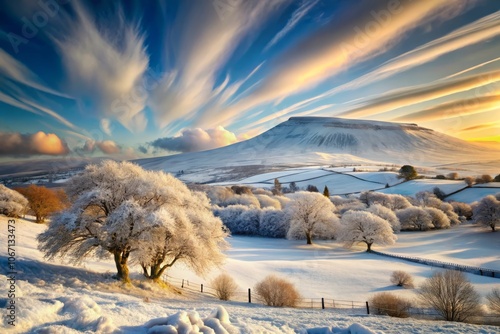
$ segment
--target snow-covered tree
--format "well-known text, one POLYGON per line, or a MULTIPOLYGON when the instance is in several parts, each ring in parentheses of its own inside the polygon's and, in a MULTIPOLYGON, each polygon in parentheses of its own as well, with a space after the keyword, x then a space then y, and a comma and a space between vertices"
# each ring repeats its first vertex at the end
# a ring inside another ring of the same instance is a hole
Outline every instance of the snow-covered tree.
POLYGON ((398 210, 408 208, 412 206, 408 199, 405 197, 401 195, 397 194, 393 194, 392 196, 391 194, 391 203, 389 208, 393 210, 398 210))
POLYGON ((432 226, 432 220, 430 216, 423 208, 417 207, 411 207, 395 211, 400 222, 402 230, 417 230, 424 231, 430 229, 432 226))
POLYGON ((500 223, 500 202, 494 195, 490 195, 481 199, 478 204, 474 206, 473 211, 473 215, 474 221, 478 224, 486 226, 491 228, 493 232, 496 231, 496 225, 500 223))
POLYGON ((438 209, 432 207, 428 207, 424 210, 430 215, 431 219, 431 223, 434 227, 436 229, 446 229, 450 227, 450 220, 448 216, 442 211, 438 209))
POLYGON ((371 191, 368 191, 361 193, 360 198, 361 201, 369 206, 376 204, 379 204, 392 210, 397 210, 407 208, 412 206, 412 205, 407 198, 401 195, 397 194, 387 194, 371 191))
POLYGON ((341 218, 338 236, 338 240, 345 242, 348 247, 349 247, 356 243, 365 243, 367 246, 367 252, 370 252, 373 244, 389 245, 394 244, 397 239, 389 222, 367 211, 347 211, 341 218))
POLYGON ((232 205, 227 207, 214 209, 214 214, 219 217, 230 232, 235 235, 258 235, 259 231, 260 215, 261 210, 254 207, 250 207, 242 205, 232 205))
POLYGON ((297 192, 289 196, 292 200, 285 208, 290 220, 290 228, 286 236, 291 239, 297 239, 306 238, 308 244, 312 244, 313 237, 329 238, 333 238, 338 223, 338 219, 334 213, 335 208, 332 202, 320 193, 312 192, 297 192))
POLYGON ((395 213, 390 209, 379 204, 377 204, 370 206, 367 210, 367 211, 372 213, 381 218, 389 222, 394 232, 396 233, 400 232, 401 226, 399 221, 395 213))
POLYGON ((281 210, 277 210, 268 208, 261 211, 259 230, 259 235, 266 237, 279 238, 285 238, 289 227, 289 223, 288 218, 285 212, 281 210))
POLYGON ((25 212, 28 205, 28 200, 22 195, 18 192, 8 188, 2 184, 0 184, 0 213, 9 217, 18 217, 23 216, 25 212))
POLYGON ((237 205, 252 206, 258 208, 260 208, 260 204, 258 199, 252 194, 245 194, 241 195, 234 195, 228 199, 226 201, 221 203, 220 205, 227 206, 237 205))
POLYGON ((255 195, 255 196, 259 202, 261 208, 272 208, 280 210, 282 207, 280 201, 279 201, 276 199, 267 195, 255 195))
POLYGON ((471 206, 469 204, 461 202, 455 202, 455 201, 450 203, 452 206, 454 211, 459 217, 463 217, 468 220, 472 219, 473 214, 471 206))
POLYGON ((451 226, 452 225, 457 225, 461 223, 460 217, 458 215, 451 204, 446 202, 442 202, 438 208, 440 210, 449 218, 451 226))
POLYGON ((338 214, 342 214, 350 210, 366 210, 367 205, 359 200, 358 198, 353 197, 347 198, 343 198, 339 196, 332 196, 334 197, 330 197, 330 198, 332 202, 335 206, 338 214))
POLYGON ((220 264, 224 258, 222 250, 226 245, 222 222, 211 213, 209 201, 204 194, 190 191, 183 183, 172 176, 161 172, 146 171, 134 164, 127 162, 120 163, 107 160, 98 165, 90 165, 80 174, 68 181, 67 192, 73 203, 70 207, 53 218, 47 230, 38 237, 40 250, 50 259, 59 256, 66 257, 77 263, 90 256, 104 257, 109 254, 113 255, 119 279, 129 282, 129 259, 132 254, 141 265, 146 276, 153 279, 158 279, 166 269, 178 262, 183 262, 190 266, 197 272, 202 273, 211 266, 220 264))

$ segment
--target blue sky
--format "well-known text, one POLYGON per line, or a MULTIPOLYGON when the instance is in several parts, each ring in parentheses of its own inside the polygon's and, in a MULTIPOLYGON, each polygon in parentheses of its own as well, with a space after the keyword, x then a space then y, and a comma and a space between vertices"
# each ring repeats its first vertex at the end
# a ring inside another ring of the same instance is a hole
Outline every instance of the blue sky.
POLYGON ((332 116, 416 123, 466 140, 500 143, 500 2, 492 0, 382 0, 378 1, 280 0, 96 1, 57 0, 23 1, 0 0, 0 143, 0 160, 30 159, 51 156, 107 156, 124 159, 202 150, 229 144, 252 137, 296 115, 332 116))

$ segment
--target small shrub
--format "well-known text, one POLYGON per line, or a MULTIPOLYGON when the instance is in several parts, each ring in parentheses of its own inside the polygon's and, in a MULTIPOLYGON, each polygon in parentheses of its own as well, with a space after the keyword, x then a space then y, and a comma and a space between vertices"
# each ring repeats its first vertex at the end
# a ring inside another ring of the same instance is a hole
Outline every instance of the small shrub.
POLYGON ((491 293, 486 296, 486 297, 488 301, 488 306, 491 312, 495 314, 500 315, 500 289, 496 288, 494 289, 493 289, 491 293))
POLYGON ((238 288, 238 286, 234 280, 229 274, 223 273, 216 277, 212 282, 212 286, 215 291, 217 297, 221 300, 227 301, 231 299, 235 294, 238 288))
POLYGON ((382 315, 386 315, 394 317, 404 318, 409 317, 409 311, 412 306, 410 301, 387 292, 383 292, 374 295, 371 299, 370 302, 371 309, 374 314, 382 315))
POLYGON ((420 289, 419 294, 421 300, 425 305, 434 309, 440 314, 442 318, 448 321, 454 321, 463 322, 473 317, 481 314, 481 309, 480 296, 476 291, 463 272, 450 270, 437 272, 431 277, 427 279, 420 289))
POLYGON ((404 271, 394 271, 391 276, 391 282, 396 285, 401 287, 408 288, 406 289, 414 288, 413 277, 408 273, 404 271))
POLYGON ((300 298, 300 295, 293 284, 287 280, 273 275, 269 275, 256 285, 255 288, 257 295, 263 300, 265 304, 269 306, 282 307, 294 307, 298 302, 300 298))

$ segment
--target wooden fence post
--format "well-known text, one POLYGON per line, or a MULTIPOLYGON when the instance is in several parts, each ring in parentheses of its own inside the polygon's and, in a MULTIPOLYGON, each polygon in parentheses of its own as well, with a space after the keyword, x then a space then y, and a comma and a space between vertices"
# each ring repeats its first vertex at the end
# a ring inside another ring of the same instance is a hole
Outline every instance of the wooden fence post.
POLYGON ((325 308, 324 298, 321 298, 322 305, 322 309, 326 309, 325 308))
POLYGON ((366 301, 366 307, 368 316, 370 314, 369 303, 370 302, 366 301))
POLYGON ((201 293, 203 293, 203 284, 201 284, 201 293))
POLYGON ((182 279, 182 283, 181 288, 184 288, 184 279, 182 279))
POLYGON ((251 288, 248 288, 248 303, 249 303, 253 302, 251 300, 251 288))

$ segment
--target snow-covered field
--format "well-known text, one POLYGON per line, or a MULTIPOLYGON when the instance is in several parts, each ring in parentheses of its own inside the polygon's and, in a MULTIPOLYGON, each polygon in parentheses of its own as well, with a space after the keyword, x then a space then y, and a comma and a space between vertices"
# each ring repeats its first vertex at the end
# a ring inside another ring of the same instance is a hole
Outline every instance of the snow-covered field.
POLYGON ((455 194, 452 195, 446 198, 448 200, 457 201, 467 203, 472 203, 479 200, 484 197, 490 195, 494 195, 500 192, 500 183, 492 183, 490 184, 483 184, 479 186, 472 186, 474 187, 464 189, 455 194))
POLYGON ((256 187, 269 188, 273 186, 276 177, 284 187, 294 181, 298 187, 304 189, 309 185, 315 185, 321 192, 327 185, 331 195, 341 195, 358 194, 363 191, 374 190, 388 194, 398 194, 408 196, 412 196, 421 191, 432 191, 437 187, 446 194, 453 194, 445 199, 471 203, 478 200, 487 195, 500 193, 500 183, 494 183, 477 185, 468 189, 464 181, 458 180, 421 179, 405 182, 398 178, 398 173, 376 171, 378 166, 366 166, 331 168, 323 166, 315 166, 307 168, 292 168, 283 171, 259 174, 243 179, 219 183, 213 183, 213 185, 228 186, 236 184, 256 187), (364 170, 375 170, 368 172, 353 172, 353 168, 364 170))
MULTIPOLYGON (((136 287, 128 288, 110 278, 115 269, 112 261, 87 260, 80 268, 58 262, 46 263, 36 247, 36 235, 44 230, 45 226, 18 219, 16 223, 16 268, 18 272, 16 285, 17 325, 14 330, 9 325, 3 324, 10 332, 65 333, 89 332, 148 333, 148 320, 175 314, 181 311, 197 311, 201 318, 208 318, 204 323, 225 326, 228 333, 305 333, 305 329, 325 326, 338 333, 498 333, 498 327, 370 316, 329 310, 312 309, 279 309, 241 302, 220 302, 206 295, 189 292, 180 295, 173 291, 167 291, 143 281, 134 280, 136 287), (209 316, 220 304, 229 312, 228 322, 221 310, 217 321, 209 316)), ((303 241, 293 241, 246 237, 233 237, 224 270, 234 277, 244 292, 269 273, 284 276, 294 282, 304 298, 320 298, 365 301, 374 293, 382 291, 394 291, 411 298, 415 292, 394 287, 388 282, 392 270, 404 270, 413 274, 417 285, 432 274, 433 268, 368 254, 359 249, 347 250, 332 242, 319 242, 313 247, 306 247, 303 241)), ((454 230, 419 233, 403 233, 396 245, 383 250, 410 254, 414 247, 417 256, 441 259, 447 258, 459 263, 469 264, 469 260, 478 257, 481 265, 499 268, 498 257, 495 252, 498 248, 499 236, 485 230, 468 226, 454 230)), ((216 276, 219 271, 215 271, 205 278, 198 277, 181 266, 170 271, 171 276, 209 285, 210 277, 216 276)), ((477 290, 483 295, 499 284, 497 279, 468 275, 477 290)), ((0 217, 0 245, 6 245, 7 233, 7 218, 0 217)), ((180 325, 187 315, 182 313, 169 320, 180 325)), ((6 268, 2 264, 0 279, 6 281, 6 268)), ((6 247, 1 248, 0 256, 6 264, 6 247)), ((137 267, 133 267, 133 278, 141 278, 137 267)), ((0 296, 0 304, 6 304, 5 296, 0 296)), ((196 313, 191 313, 192 322, 196 322, 196 313)), ((162 319, 158 324, 165 324, 166 319, 162 319)))

